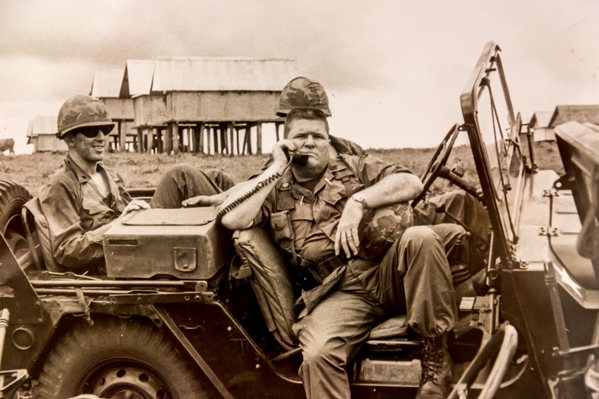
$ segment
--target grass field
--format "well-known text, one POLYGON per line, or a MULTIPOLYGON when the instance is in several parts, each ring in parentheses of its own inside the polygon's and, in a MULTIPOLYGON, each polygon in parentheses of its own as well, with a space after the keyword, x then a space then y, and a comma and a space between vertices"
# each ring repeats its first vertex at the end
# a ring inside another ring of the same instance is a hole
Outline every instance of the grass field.
MULTIPOLYGON (((175 156, 163 154, 152 155, 131 153, 107 153, 103 163, 110 169, 117 172, 123 177, 127 187, 154 187, 167 169, 176 163, 187 163, 200 168, 215 168, 228 172, 236 182, 244 180, 261 168, 269 156, 239 156, 231 157, 218 155, 212 156, 181 154, 175 156)), ((0 156, 0 179, 13 181, 23 185, 35 196, 39 189, 63 163, 64 153, 36 153, 26 155, 0 156)), ((434 152, 435 148, 425 149, 404 148, 406 149, 369 149, 368 153, 390 162, 407 167, 419 175, 423 172, 434 152)), ((563 171, 557 148, 554 143, 535 143, 535 160, 541 169, 554 168, 560 175, 563 171)), ((466 171, 466 178, 475 179, 474 166, 468 147, 461 146, 454 149, 448 163, 449 167, 459 161, 466 171)), ((441 185, 436 189, 443 192, 445 186, 441 185)))

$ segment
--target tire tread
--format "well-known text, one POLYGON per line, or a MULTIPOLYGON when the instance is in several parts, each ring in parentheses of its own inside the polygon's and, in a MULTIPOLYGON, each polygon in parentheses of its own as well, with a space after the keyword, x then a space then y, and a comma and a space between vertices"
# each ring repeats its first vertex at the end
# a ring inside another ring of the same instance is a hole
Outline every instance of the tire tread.
POLYGON ((129 350, 128 357, 137 358, 147 357, 160 359, 161 363, 156 368, 164 368, 170 376, 176 376, 177 382, 173 384, 174 388, 180 389, 188 394, 178 399, 187 399, 189 393, 193 391, 193 398, 205 398, 203 389, 199 380, 169 339, 161 332, 148 323, 143 323, 136 319, 117 319, 113 317, 99 317, 94 320, 94 325, 90 326, 87 322, 80 322, 63 336, 51 351, 44 364, 39 379, 39 386, 35 397, 44 399, 63 398, 80 394, 82 392, 75 392, 73 376, 78 370, 81 375, 82 357, 97 361, 108 358, 108 352, 113 351, 115 347, 129 350))

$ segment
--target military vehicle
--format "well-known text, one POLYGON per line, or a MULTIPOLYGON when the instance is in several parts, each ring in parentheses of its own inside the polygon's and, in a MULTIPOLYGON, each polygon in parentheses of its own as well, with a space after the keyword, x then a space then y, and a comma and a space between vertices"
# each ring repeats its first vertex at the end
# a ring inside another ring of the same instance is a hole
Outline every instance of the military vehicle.
MULTIPOLYGON (((21 208, 31 195, 15 182, 0 182, 0 300, 1 386, 4 397, 66 398, 83 393, 105 398, 303 398, 304 391, 297 373, 302 352, 285 338, 252 271, 238 262, 230 233, 215 224, 215 208, 137 211, 105 235, 107 276, 91 276, 47 271, 32 215, 21 208)), ((599 346, 599 132, 596 126, 572 122, 557 128, 557 143, 566 173, 561 177, 551 170, 537 170, 531 133, 513 108, 498 44, 488 42, 460 97, 463 120, 449 130, 422 177, 427 190, 438 177, 447 180, 485 205, 490 225, 481 227, 488 245, 476 268, 485 269, 485 283, 479 296, 464 298, 460 304, 460 325, 449 343, 454 369, 453 398, 579 398, 590 397, 598 385, 595 361, 599 346), (476 167, 468 179, 447 165, 459 135, 466 140, 476 167)), ((373 330, 368 341, 347 367, 355 398, 381 398, 414 397, 418 386, 422 340, 407 329, 404 316, 398 315, 373 330)), ((147 197, 151 192, 131 190, 134 196, 147 197)))

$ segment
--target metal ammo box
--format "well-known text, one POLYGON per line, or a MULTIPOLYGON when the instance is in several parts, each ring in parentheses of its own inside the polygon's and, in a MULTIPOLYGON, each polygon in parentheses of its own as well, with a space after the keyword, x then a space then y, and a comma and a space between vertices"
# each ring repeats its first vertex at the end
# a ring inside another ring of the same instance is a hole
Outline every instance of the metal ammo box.
POLYGON ((231 233, 223 227, 215 223, 216 208, 212 207, 165 209, 148 209, 135 212, 110 228, 104 235, 104 245, 107 273, 108 277, 137 278, 148 278, 158 276, 170 276, 185 279, 208 279, 214 276, 220 268, 228 264, 235 253, 231 239, 231 233))

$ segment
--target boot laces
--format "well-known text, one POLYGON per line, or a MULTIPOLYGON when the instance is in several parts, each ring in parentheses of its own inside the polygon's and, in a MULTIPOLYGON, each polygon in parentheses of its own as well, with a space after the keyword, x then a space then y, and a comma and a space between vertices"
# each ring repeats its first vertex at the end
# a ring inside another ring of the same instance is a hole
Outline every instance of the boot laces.
POLYGON ((440 379, 442 370, 445 350, 442 339, 440 338, 429 338, 425 339, 422 363, 422 383, 428 380, 432 380, 438 383, 440 379))

